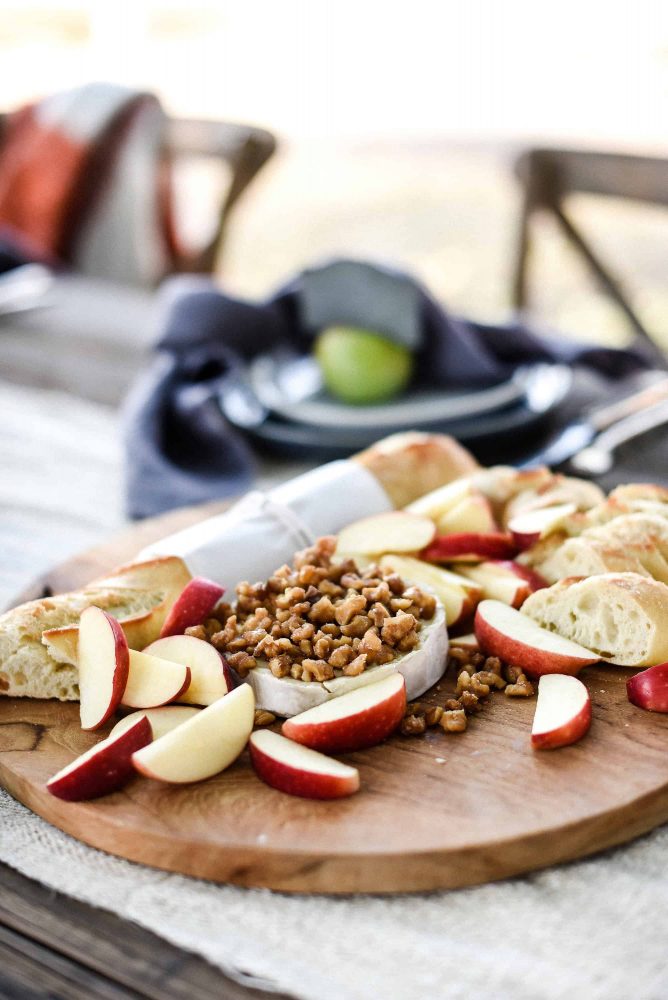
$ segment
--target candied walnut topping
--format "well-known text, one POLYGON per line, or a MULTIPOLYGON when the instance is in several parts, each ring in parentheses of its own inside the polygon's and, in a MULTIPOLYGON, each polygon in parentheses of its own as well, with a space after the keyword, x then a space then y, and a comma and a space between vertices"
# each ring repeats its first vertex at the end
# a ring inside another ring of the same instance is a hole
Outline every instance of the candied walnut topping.
POLYGON ((480 712, 486 699, 496 690, 502 690, 510 697, 531 697, 534 693, 533 686, 518 666, 503 663, 498 657, 486 657, 481 653, 453 645, 449 653, 449 667, 453 669, 457 677, 454 697, 447 698, 441 706, 415 702, 408 705, 400 730, 403 735, 410 736, 422 735, 429 729, 439 725, 446 733, 460 733, 467 729, 469 717, 480 712))
POLYGON ((273 724, 276 720, 276 716, 270 712, 262 709, 256 709, 254 715, 254 728, 266 726, 273 724))
POLYGON ((289 677, 306 682, 328 680, 337 676, 357 676, 368 668, 388 663, 419 645, 422 624, 433 618, 437 607, 436 599, 416 586, 407 586, 398 574, 375 565, 359 569, 353 558, 333 562, 337 539, 328 536, 320 539, 312 546, 296 554, 292 564, 279 567, 265 583, 243 581, 236 587, 236 603, 219 603, 212 618, 186 632, 212 644, 241 676, 245 676, 261 662, 266 663, 275 677, 289 677))

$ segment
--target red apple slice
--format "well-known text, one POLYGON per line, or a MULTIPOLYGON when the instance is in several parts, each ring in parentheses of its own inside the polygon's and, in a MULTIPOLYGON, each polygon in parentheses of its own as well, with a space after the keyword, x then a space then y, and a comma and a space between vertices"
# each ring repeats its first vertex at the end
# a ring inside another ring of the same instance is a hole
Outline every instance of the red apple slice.
POLYGON ((129 653, 129 673, 121 702, 124 706, 134 708, 152 708, 164 705, 179 698, 191 685, 191 672, 189 667, 145 653, 132 650, 129 653))
POLYGON ((80 618, 78 646, 78 668, 79 676, 81 729, 94 730, 102 726, 114 712, 120 703, 129 673, 129 653, 127 641, 119 622, 106 612, 92 605, 83 611, 80 618))
POLYGON ((224 588, 212 581, 202 577, 195 577, 189 581, 176 599, 166 618, 160 633, 160 638, 184 633, 185 629, 200 624, 208 618, 224 593, 224 588))
POLYGON ((438 517, 436 521, 439 534, 445 535, 455 533, 476 533, 483 534, 498 531, 498 527, 495 520, 490 503, 482 494, 475 492, 461 500, 453 507, 438 517))
POLYGON ((47 782, 46 787, 51 794, 66 801, 82 801, 98 797, 119 790, 133 775, 132 754, 151 742, 151 726, 147 718, 142 714, 121 732, 113 734, 93 747, 61 770, 47 782))
POLYGON ((592 716, 590 696, 584 684, 577 677, 558 674, 542 676, 539 683, 536 708, 532 727, 531 740, 533 747, 537 749, 554 749, 574 743, 586 734, 590 727, 592 716))
POLYGON ((478 585, 464 577, 412 557, 400 556, 393 553, 382 557, 380 564, 382 568, 392 569, 399 573, 405 581, 429 588, 438 597, 445 609, 447 627, 456 625, 470 615, 482 596, 482 591, 478 585))
POLYGON ((530 676, 539 676, 552 673, 575 674, 584 667, 599 661, 598 655, 574 642, 545 629, 522 613, 496 600, 483 600, 476 610, 474 629, 481 649, 486 655, 497 656, 503 661, 519 666, 530 676))
POLYGON ((627 695, 630 702, 640 708, 651 711, 663 713, 668 712, 668 663, 664 662, 649 668, 636 674, 627 680, 627 695))
POLYGON ((393 674, 379 682, 359 688, 293 717, 283 723, 282 732, 287 738, 311 748, 328 753, 340 753, 349 752, 376 745, 386 739, 399 725, 405 713, 406 705, 406 688, 404 678, 399 674, 393 674))
POLYGON ((146 717, 150 723, 152 734, 152 740, 158 739, 201 711, 199 707, 180 705, 170 705, 157 708, 147 709, 134 712, 120 719, 115 725, 109 734, 109 738, 119 735, 134 724, 139 718, 146 717))
POLYGON ((517 545, 510 534, 495 532, 483 534, 466 532, 457 534, 439 535, 419 554, 422 559, 433 562, 479 562, 484 560, 495 559, 501 560, 513 558, 517 551, 517 545))
POLYGON ((208 778, 227 768, 242 752, 253 729, 255 701, 251 687, 247 684, 242 684, 225 697, 221 698, 144 748, 134 753, 132 759, 135 768, 147 777, 170 783, 190 783, 208 778))
POLYGON ((476 565, 459 567, 459 572, 481 587, 485 598, 499 600, 518 609, 532 592, 547 586, 546 582, 534 572, 510 560, 501 561, 486 561, 476 565))
POLYGON ((181 703, 201 705, 209 705, 225 695, 234 687, 235 683, 233 675, 223 656, 209 643, 193 636, 179 635, 158 639, 145 648, 144 653, 190 667, 191 681, 186 691, 177 697, 181 703))
POLYGON ((538 541, 554 533, 562 528, 567 519, 577 512, 576 504, 570 503, 565 503, 556 505, 534 509, 519 513, 509 521, 508 527, 518 547, 523 550, 530 547, 538 541))
POLYGON ((281 791, 297 796, 316 799, 334 799, 351 795, 359 789, 359 772, 354 768, 297 743, 269 730, 255 730, 250 739, 250 751, 252 764, 258 776, 267 784, 281 791))
POLYGON ((373 555, 391 552, 416 552, 430 543, 436 532, 435 525, 429 518, 401 511, 393 511, 358 520, 344 528, 339 534, 337 544, 337 552, 349 554, 359 553, 373 555))

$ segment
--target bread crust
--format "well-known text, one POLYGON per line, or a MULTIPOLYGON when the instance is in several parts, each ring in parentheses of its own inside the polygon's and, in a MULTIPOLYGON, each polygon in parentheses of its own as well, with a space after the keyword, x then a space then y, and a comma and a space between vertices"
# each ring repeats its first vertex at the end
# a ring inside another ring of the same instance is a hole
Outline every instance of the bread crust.
POLYGON ((380 483, 396 508, 403 508, 419 497, 453 480, 470 474, 480 469, 479 464, 471 454, 452 438, 446 435, 411 432, 405 432, 392 435, 383 439, 351 459, 366 468, 380 483))

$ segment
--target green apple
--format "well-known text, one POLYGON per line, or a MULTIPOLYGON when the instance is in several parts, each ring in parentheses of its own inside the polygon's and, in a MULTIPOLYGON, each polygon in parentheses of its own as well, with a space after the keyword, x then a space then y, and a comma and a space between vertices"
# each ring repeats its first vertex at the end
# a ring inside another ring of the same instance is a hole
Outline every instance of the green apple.
POLYGON ((370 331, 348 327, 329 327, 320 334, 316 343, 315 354, 320 366, 325 384, 330 393, 346 403, 361 405, 388 400, 400 393, 406 386, 412 374, 413 358, 409 349, 370 331))

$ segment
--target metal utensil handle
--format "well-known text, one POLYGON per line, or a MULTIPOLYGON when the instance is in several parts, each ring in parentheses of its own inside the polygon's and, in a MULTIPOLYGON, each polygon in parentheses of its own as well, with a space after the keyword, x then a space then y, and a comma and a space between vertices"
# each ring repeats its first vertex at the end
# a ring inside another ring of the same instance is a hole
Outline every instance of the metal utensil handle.
POLYGON ((592 442, 591 447, 602 450, 612 452, 622 444, 660 426, 668 421, 668 398, 624 418, 602 432, 592 442))
POLYGON ((614 424, 668 398, 668 377, 664 376, 653 384, 625 398, 591 412, 589 416, 590 422, 597 430, 602 431, 614 424))

